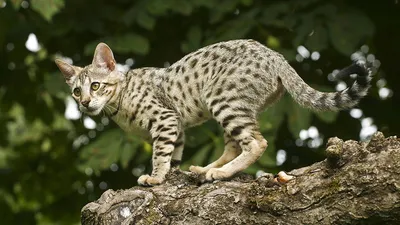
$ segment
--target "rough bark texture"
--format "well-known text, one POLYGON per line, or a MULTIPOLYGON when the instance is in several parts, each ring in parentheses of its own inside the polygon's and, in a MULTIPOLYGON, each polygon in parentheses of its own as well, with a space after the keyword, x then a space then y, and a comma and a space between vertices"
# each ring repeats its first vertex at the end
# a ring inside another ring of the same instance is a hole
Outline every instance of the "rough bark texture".
POLYGON ((400 224, 400 139, 396 137, 385 138, 382 133, 377 132, 369 143, 361 143, 351 140, 344 142, 337 138, 329 139, 327 147, 327 159, 310 166, 288 172, 296 178, 283 185, 277 184, 269 174, 255 180, 248 175, 241 174, 229 181, 219 181, 201 184, 201 178, 193 174, 176 170, 169 174, 168 182, 160 186, 150 187, 134 187, 128 190, 106 191, 99 200, 90 203, 82 208, 82 224, 236 224, 400 224))

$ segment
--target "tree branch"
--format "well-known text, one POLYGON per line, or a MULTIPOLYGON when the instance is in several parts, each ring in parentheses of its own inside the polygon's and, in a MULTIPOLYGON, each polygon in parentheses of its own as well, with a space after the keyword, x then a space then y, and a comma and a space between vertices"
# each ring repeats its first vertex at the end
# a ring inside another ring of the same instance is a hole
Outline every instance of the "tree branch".
POLYGON ((281 185, 275 182, 272 176, 264 176, 254 180, 248 175, 241 174, 229 181, 219 181, 212 183, 200 184, 201 178, 191 173, 178 170, 173 171, 168 175, 167 182, 161 186, 149 187, 134 187, 128 190, 106 191, 99 199, 84 206, 82 210, 82 225, 97 224, 377 224, 400 224, 400 139, 396 137, 385 138, 380 131, 374 135, 369 143, 361 143, 351 140, 344 142, 338 138, 330 138, 327 145, 327 159, 310 166, 288 172, 296 178, 291 180, 287 184, 281 185))

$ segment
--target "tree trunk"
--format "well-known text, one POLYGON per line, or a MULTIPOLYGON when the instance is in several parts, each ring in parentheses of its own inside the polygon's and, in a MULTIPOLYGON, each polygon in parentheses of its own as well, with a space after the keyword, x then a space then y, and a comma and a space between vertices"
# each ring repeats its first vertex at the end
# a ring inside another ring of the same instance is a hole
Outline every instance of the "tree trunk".
POLYGON ((99 199, 84 206, 82 210, 82 224, 188 224, 400 224, 400 140, 396 137, 386 138, 379 132, 374 135, 369 143, 361 143, 351 140, 344 142, 337 138, 329 138, 326 151, 328 159, 303 168, 294 170, 288 173, 296 177, 285 184, 276 183, 271 175, 262 176, 255 180, 248 175, 242 174, 237 176, 229 181, 219 181, 201 184, 201 178, 191 173, 175 170, 170 173, 165 184, 153 187, 134 187, 130 189, 114 191, 109 189, 99 199))

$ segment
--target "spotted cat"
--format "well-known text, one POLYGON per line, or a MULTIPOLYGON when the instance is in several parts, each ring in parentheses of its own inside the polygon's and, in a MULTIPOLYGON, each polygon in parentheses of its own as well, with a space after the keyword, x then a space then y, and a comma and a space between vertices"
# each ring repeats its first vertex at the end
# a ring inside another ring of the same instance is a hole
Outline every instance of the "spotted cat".
POLYGON ((267 146, 267 142, 258 129, 257 116, 261 111, 278 100, 286 89, 298 104, 316 110, 336 110, 349 108, 357 104, 360 99, 367 94, 371 77, 370 72, 363 63, 356 63, 339 72, 339 76, 348 76, 355 73, 358 75, 351 87, 339 92, 322 93, 308 86, 285 59, 282 55, 253 40, 233 40, 207 46, 189 54, 167 68, 141 68, 122 73, 116 69, 116 62, 110 48, 104 42, 97 45, 92 63, 84 68, 71 65, 58 59, 55 61, 72 90, 72 95, 79 104, 80 111, 89 115, 97 115, 103 110, 126 132, 136 132, 148 137, 153 141, 152 174, 139 176, 138 183, 144 185, 156 185, 162 183, 171 166, 181 161, 184 144, 184 129, 214 118, 224 129, 225 148, 222 156, 214 162, 204 167, 191 166, 190 171, 200 174, 205 174, 206 180, 226 179, 243 170, 260 158, 267 146))

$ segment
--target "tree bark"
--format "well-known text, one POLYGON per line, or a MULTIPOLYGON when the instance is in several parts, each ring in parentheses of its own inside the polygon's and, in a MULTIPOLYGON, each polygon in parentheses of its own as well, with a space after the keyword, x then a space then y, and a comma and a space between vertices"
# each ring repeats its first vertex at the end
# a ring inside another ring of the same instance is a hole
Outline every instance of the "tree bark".
POLYGON ((326 151, 328 159, 303 168, 294 170, 288 173, 296 177, 285 184, 275 182, 272 175, 267 175, 254 179, 250 175, 241 174, 228 181, 216 181, 212 183, 201 183, 202 178, 189 172, 184 172, 177 169, 172 171, 168 176, 165 184, 153 187, 135 187, 125 190, 108 190, 96 201, 90 203, 83 207, 81 220, 83 225, 98 224, 231 224, 400 224, 400 139, 396 137, 385 138, 382 133, 377 132, 367 144, 351 140, 345 142, 338 138, 329 138, 326 151))

